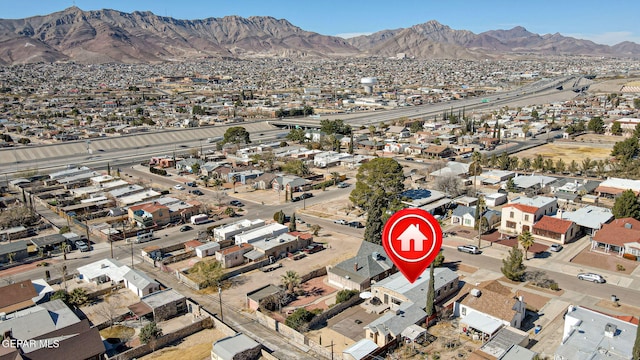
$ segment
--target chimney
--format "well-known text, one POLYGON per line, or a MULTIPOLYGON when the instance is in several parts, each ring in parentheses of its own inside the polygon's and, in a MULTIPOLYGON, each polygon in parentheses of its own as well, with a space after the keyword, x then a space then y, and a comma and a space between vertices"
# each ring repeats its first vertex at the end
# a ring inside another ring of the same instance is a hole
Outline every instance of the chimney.
POLYGON ((358 263, 356 263, 358 262, 354 263, 354 271, 356 271, 357 273, 358 269, 358 263))

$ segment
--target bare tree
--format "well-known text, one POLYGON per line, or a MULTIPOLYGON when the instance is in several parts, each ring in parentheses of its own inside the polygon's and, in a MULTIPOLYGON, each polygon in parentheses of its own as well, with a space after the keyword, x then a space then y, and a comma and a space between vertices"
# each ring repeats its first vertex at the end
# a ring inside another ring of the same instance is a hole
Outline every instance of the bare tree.
POLYGON ((101 304, 100 304, 95 308, 95 312, 103 318, 103 320, 108 321, 111 328, 114 324, 115 320, 118 317, 119 313, 118 314, 119 300, 114 296, 105 296, 101 304))
POLYGON ((457 196, 461 195, 464 191, 463 185, 461 179, 454 175, 447 175, 436 178, 435 185, 436 190, 442 191, 451 196, 457 196))

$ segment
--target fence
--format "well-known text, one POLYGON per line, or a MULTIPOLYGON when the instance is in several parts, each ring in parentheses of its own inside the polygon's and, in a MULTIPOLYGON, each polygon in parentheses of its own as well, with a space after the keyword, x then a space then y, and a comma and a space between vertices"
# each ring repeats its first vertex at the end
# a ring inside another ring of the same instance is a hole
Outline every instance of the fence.
POLYGON ((165 335, 149 343, 134 348, 109 358, 109 360, 129 360, 143 356, 148 354, 173 342, 195 333, 204 329, 213 327, 214 323, 211 317, 205 317, 205 318, 184 327, 174 332, 165 335))

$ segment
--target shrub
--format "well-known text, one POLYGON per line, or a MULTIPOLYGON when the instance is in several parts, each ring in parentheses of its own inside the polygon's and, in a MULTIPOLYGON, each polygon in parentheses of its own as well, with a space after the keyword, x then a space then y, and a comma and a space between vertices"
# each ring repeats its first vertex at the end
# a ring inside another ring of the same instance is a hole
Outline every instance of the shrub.
POLYGON ((303 308, 298 308, 300 309, 295 310, 291 315, 286 318, 285 323, 288 326, 296 330, 302 329, 304 325, 306 325, 315 315, 307 310, 303 308))
POLYGON ((336 304, 341 303, 347 301, 358 294, 359 292, 356 290, 351 290, 346 289, 339 291, 336 296, 336 304))
POLYGON ((623 253, 623 258, 635 261, 637 260, 637 257, 635 255, 627 253, 625 253, 624 255, 623 253))
POLYGON ((621 264, 617 264, 616 267, 617 271, 624 271, 627 269, 621 264))
POLYGON ((556 283, 555 281, 550 284, 549 288, 554 291, 558 291, 559 289, 559 285, 558 287, 557 281, 556 283))

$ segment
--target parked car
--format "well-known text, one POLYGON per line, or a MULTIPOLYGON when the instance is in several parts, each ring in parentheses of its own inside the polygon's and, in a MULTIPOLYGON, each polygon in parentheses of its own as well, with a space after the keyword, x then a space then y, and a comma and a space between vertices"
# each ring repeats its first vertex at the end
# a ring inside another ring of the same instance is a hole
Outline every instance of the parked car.
POLYGON ((314 243, 304 248, 303 251, 304 252, 308 254, 312 254, 322 250, 324 249, 324 245, 318 243, 314 243))
POLYGON ((295 196, 297 197, 294 197, 290 200, 293 202, 297 202, 303 200, 303 198, 299 196, 295 196))
POLYGON ((188 186, 191 187, 197 187, 197 184, 194 182, 189 182, 185 184, 188 186))
POLYGON ((345 225, 349 224, 348 223, 346 220, 342 219, 340 219, 332 221, 336 224, 345 225))
POLYGON ((192 191, 191 192, 191 193, 199 196, 204 194, 203 192, 197 189, 192 191))
POLYGON ((77 249, 81 251, 81 252, 85 252, 90 251, 91 248, 90 247, 86 242, 81 240, 77 240, 75 243, 77 249))
POLYGON ((179 190, 185 190, 184 186, 183 186, 179 184, 178 184, 174 186, 174 189, 179 190))
POLYGON ((579 280, 591 281, 597 283, 603 283, 606 281, 603 276, 600 275, 595 273, 581 273, 577 275, 577 276, 579 280))
POLYGON ((559 244, 552 244, 549 248, 550 251, 557 252, 561 251, 563 248, 563 246, 559 244))
POLYGON ((307 193, 303 193, 303 194, 299 196, 303 199, 314 197, 313 196, 313 194, 308 192, 307 193))
POLYGON ((345 188, 349 186, 349 184, 344 182, 339 182, 341 183, 338 183, 337 187, 340 188, 345 188))
POLYGON ((185 225, 180 228, 180 232, 184 232, 189 231, 193 229, 192 227, 188 225, 185 225))
POLYGON ((361 222, 357 221, 352 221, 347 224, 351 227, 358 228, 363 228, 364 226, 361 222))
POLYGON ((237 200, 231 200, 229 204, 233 206, 239 207, 243 207, 244 205, 243 203, 237 200))
POLYGON ((480 254, 481 252, 477 246, 471 245, 460 245, 462 246, 458 246, 457 249, 460 252, 465 252, 471 254, 480 254))

